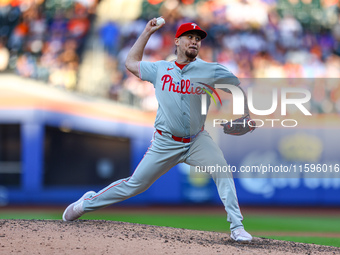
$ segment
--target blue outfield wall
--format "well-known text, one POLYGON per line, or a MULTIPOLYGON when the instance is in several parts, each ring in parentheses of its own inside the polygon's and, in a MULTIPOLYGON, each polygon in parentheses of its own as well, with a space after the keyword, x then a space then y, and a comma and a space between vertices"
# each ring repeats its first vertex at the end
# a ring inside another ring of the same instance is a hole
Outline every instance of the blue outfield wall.
MULTIPOLYGON (((238 170, 243 166, 294 166, 298 169, 306 164, 327 165, 328 169, 333 168, 333 172, 329 174, 329 178, 307 178, 301 175, 297 179, 288 174, 282 178, 278 178, 274 175, 269 178, 264 178, 257 174, 250 178, 239 178, 238 173, 234 175, 238 197, 240 205, 289 205, 340 206, 340 173, 335 171, 335 166, 340 163, 339 151, 340 143, 340 137, 337 129, 294 129, 286 128, 264 129, 258 128, 254 133, 239 137, 228 136, 219 131, 218 142, 229 164, 238 170)), ((76 200, 87 190, 99 190, 104 187, 90 186, 44 187, 43 182, 43 143, 45 126, 62 127, 66 122, 69 129, 104 135, 129 138, 131 142, 131 175, 149 146, 154 132, 153 127, 109 121, 40 110, 0 110, 0 124, 16 123, 21 125, 22 157, 21 187, 0 186, 0 204, 65 204, 76 200)), ((204 203, 221 204, 213 181, 208 178, 193 178, 190 172, 190 167, 184 164, 179 164, 160 178, 146 192, 120 203, 127 205, 136 204, 140 205, 163 204, 199 204, 204 203)))
POLYGON ((293 205, 340 206, 340 159, 339 155, 340 143, 340 138, 338 130, 334 128, 304 129, 300 128, 296 129, 292 128, 264 129, 259 128, 252 134, 241 137, 225 137, 220 140, 220 145, 230 165, 236 165, 237 169, 247 166, 271 166, 272 172, 276 165, 277 170, 286 167, 287 172, 280 175, 284 178, 277 178, 277 172, 266 175, 272 178, 263 178, 261 173, 253 174, 254 178, 236 178, 235 182, 240 203, 250 205, 293 205), (232 147, 227 145, 232 143, 232 147))

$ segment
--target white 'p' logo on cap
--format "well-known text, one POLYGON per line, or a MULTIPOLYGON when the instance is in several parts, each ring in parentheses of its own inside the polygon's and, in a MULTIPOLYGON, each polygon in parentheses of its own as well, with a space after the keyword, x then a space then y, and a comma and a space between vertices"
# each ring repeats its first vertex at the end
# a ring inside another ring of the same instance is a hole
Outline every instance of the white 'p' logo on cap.
POLYGON ((197 24, 194 23, 190 24, 194 27, 192 28, 195 29, 197 25, 197 24))

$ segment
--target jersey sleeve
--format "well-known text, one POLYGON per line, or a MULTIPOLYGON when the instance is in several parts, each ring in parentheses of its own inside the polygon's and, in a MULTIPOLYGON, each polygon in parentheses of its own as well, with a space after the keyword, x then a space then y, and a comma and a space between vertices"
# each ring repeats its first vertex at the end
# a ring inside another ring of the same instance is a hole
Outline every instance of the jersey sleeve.
POLYGON ((155 80, 157 71, 157 62, 153 62, 141 61, 139 64, 139 76, 141 80, 152 82, 150 83, 155 84, 155 80))
POLYGON ((220 64, 217 63, 216 65, 214 81, 215 84, 229 84, 237 86, 240 84, 240 80, 230 71, 224 66, 220 64))

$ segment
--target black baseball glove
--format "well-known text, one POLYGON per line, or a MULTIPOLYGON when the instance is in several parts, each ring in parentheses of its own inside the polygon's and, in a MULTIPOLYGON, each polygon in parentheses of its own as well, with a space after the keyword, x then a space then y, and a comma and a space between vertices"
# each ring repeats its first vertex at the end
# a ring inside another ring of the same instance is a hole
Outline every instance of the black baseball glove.
POLYGON ((224 124, 221 124, 222 127, 223 125, 223 129, 225 134, 234 135, 238 136, 246 134, 246 133, 254 131, 256 127, 256 122, 250 118, 249 114, 244 116, 235 120, 233 120, 224 124))

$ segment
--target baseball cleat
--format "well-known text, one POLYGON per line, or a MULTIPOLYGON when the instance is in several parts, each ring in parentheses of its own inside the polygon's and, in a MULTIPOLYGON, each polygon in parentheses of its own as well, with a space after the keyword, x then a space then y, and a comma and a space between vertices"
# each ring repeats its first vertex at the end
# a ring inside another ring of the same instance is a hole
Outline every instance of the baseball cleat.
POLYGON ((96 194, 96 192, 92 191, 88 191, 78 200, 75 202, 69 205, 64 212, 62 217, 63 219, 63 221, 73 221, 77 219, 82 216, 85 212, 83 209, 83 203, 85 198, 89 197, 94 194, 96 194))
POLYGON ((235 241, 243 243, 250 243, 252 241, 252 237, 249 233, 245 231, 243 227, 241 228, 236 229, 232 231, 230 237, 235 241))

